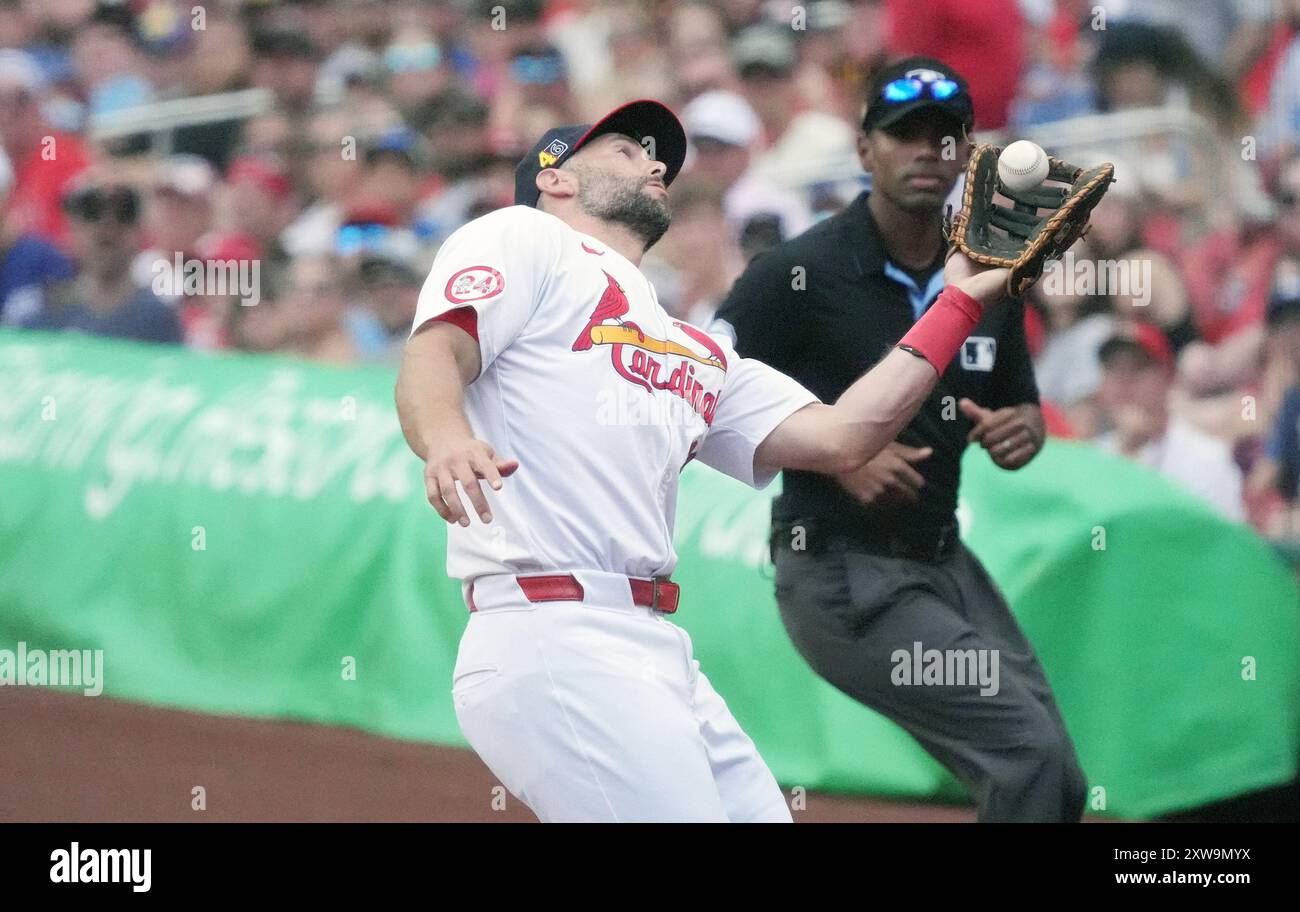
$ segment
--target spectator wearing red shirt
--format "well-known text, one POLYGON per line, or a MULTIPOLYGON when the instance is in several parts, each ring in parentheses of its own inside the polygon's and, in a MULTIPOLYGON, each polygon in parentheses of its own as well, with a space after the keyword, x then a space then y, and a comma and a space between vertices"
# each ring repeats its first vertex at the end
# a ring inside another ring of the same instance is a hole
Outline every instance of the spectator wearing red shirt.
POLYGON ((1017 0, 931 0, 923 4, 910 0, 885 0, 888 47, 894 56, 922 55, 942 59, 957 71, 967 75, 977 117, 975 128, 980 129, 999 129, 1007 125, 1009 109, 1018 92, 1024 66, 1024 20, 1017 0))

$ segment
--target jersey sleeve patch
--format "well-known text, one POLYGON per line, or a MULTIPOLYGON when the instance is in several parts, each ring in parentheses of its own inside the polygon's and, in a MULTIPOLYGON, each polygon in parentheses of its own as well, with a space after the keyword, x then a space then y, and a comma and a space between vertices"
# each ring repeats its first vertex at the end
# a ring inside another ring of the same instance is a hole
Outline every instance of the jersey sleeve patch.
POLYGON ((498 270, 482 265, 465 268, 452 275, 447 282, 444 293, 447 300, 457 304, 461 304, 488 299, 500 295, 504 290, 505 285, 503 276, 498 270))

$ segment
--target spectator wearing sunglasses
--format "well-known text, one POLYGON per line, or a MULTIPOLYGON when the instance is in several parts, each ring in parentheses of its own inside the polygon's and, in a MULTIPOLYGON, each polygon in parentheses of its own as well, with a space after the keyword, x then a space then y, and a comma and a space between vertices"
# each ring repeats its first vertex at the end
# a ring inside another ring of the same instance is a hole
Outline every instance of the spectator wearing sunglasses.
POLYGON ((141 198, 134 188, 107 180, 91 179, 74 187, 64 198, 64 207, 69 219, 71 247, 77 273, 74 278, 51 288, 39 311, 19 324, 32 329, 81 331, 92 335, 177 344, 182 341, 181 327, 175 311, 132 277, 132 263, 141 246, 141 198))
MULTIPOLYGON (((784 624, 801 655, 831 684, 904 726, 930 754, 963 782, 978 803, 980 821, 1079 821, 1087 784, 1044 672, 995 583, 960 539, 956 512, 962 456, 969 443, 978 442, 1001 469, 1016 470, 1034 458, 1044 442, 1044 424, 1025 334, 1022 306, 1012 303, 987 310, 930 397, 894 442, 857 472, 839 477, 787 470, 773 510, 772 550, 778 604, 784 624), (915 645, 999 650, 1002 684, 996 694, 981 693, 977 686, 896 687, 889 674, 894 651, 915 645)), ((835 401, 862 371, 871 367, 910 330, 943 288, 943 207, 967 160, 974 109, 965 79, 939 59, 910 58, 881 69, 870 86, 858 147, 862 169, 872 172, 872 187, 840 213, 752 261, 719 311, 718 330, 733 329, 739 354, 765 362, 797 380, 824 401, 835 401)))

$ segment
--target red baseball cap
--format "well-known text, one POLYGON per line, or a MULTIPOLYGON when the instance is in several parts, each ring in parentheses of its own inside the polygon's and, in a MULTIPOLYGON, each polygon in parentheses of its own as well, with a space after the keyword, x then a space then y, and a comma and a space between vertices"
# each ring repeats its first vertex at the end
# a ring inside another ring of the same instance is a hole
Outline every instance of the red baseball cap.
POLYGON ((232 162, 227 171, 227 181, 232 184, 245 180, 253 181, 266 192, 278 198, 283 198, 291 192, 291 183, 286 172, 268 159, 262 157, 249 155, 238 158, 232 162))
POLYGON ((1104 364, 1119 351, 1138 351, 1153 362, 1167 371, 1172 371, 1174 366, 1174 357, 1167 339, 1162 331, 1151 323, 1134 322, 1120 325, 1114 333, 1100 348, 1098 354, 1099 360, 1104 364))

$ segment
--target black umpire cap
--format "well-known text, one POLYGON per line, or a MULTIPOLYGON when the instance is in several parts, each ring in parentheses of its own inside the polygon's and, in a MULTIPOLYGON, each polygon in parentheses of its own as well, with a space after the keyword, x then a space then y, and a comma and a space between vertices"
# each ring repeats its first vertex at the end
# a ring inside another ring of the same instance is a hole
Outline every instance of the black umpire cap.
POLYGON ((973 103, 966 80, 954 70, 936 58, 913 56, 885 66, 873 78, 868 93, 863 126, 864 132, 886 127, 919 110, 928 109, 949 115, 969 130, 975 124, 973 103))
POLYGON ((609 133, 625 134, 642 143, 647 137, 653 141, 652 151, 655 158, 666 165, 665 185, 671 184, 684 162, 687 146, 684 129, 675 114, 662 103, 651 100, 638 100, 620 106, 594 124, 572 125, 557 127, 548 131, 521 160, 516 168, 515 204, 535 207, 540 197, 535 178, 542 170, 560 166, 593 138, 609 133))

